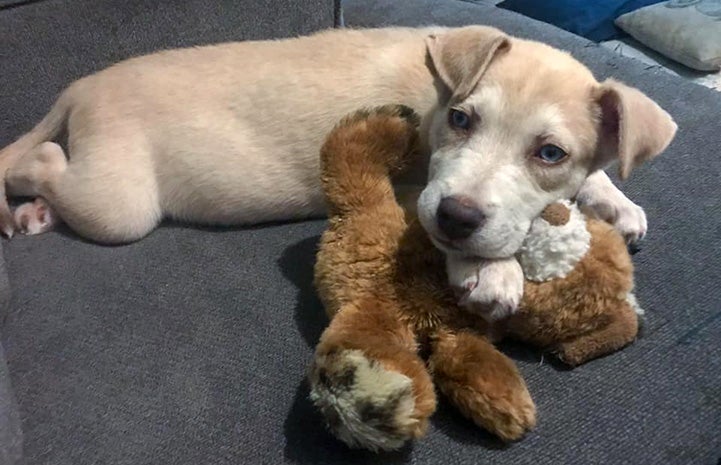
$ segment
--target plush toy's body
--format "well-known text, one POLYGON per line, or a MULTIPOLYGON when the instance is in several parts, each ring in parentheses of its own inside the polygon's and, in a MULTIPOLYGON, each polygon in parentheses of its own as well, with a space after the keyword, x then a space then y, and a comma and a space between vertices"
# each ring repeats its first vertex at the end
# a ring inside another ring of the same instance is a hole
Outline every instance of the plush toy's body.
MULTIPOLYGON (((443 255, 434 248, 416 219, 397 204, 389 175, 401 167, 416 146, 416 118, 408 108, 392 106, 348 116, 330 135, 321 152, 322 178, 330 210, 329 227, 322 237, 315 270, 315 285, 332 321, 322 336, 310 371, 311 395, 335 435, 351 446, 390 450, 423 433, 436 406, 435 384, 468 418, 507 441, 519 438, 535 424, 535 407, 523 380, 513 362, 494 347, 488 336, 491 328, 481 316, 457 307, 457 299, 448 288, 443 255)), ((637 324, 633 307, 626 300, 632 288, 632 267, 622 239, 608 224, 589 220, 590 246, 565 277, 543 282, 527 282, 520 310, 504 323, 508 335, 554 350, 568 363, 577 364, 616 349, 634 340, 637 324)), ((528 254, 539 252, 543 247, 529 247, 528 254)))

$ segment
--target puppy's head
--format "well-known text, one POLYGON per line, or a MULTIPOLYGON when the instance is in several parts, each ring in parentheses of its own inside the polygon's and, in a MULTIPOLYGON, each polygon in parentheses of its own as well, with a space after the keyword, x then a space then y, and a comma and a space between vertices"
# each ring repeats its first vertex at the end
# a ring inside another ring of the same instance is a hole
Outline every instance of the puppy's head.
POLYGON ((428 54, 438 77, 448 89, 448 97, 433 117, 430 127, 429 140, 432 152, 429 170, 429 181, 418 201, 419 218, 435 244, 448 253, 489 258, 508 257, 518 250, 531 222, 549 203, 574 196, 590 173, 618 160, 621 177, 627 177, 633 167, 661 153, 673 138, 677 127, 669 115, 641 92, 614 81, 597 82, 589 70, 566 53, 539 43, 512 38, 493 28, 472 26, 447 30, 427 38, 428 54))

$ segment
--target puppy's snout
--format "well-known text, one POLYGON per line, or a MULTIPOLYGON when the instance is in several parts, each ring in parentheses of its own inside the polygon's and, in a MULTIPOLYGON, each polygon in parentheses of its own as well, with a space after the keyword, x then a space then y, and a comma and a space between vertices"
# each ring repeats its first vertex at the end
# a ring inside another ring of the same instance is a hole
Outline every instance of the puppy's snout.
POLYGON ((466 197, 458 197, 452 196, 443 198, 440 203, 437 210, 436 218, 439 229, 451 240, 455 240, 468 238, 473 232, 481 226, 484 221, 485 217, 483 213, 477 205, 470 199, 466 197))

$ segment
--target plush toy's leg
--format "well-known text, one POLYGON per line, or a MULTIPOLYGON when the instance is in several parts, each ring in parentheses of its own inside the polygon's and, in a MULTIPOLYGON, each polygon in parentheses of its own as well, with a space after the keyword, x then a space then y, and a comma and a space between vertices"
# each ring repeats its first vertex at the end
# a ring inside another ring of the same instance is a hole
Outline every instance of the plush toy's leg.
POLYGON ((609 317, 609 323, 596 330, 565 341, 558 344, 554 350, 561 361, 572 366, 577 366, 590 360, 616 351, 633 342, 638 332, 638 317, 636 311, 630 304, 624 302, 613 309, 608 309, 603 313, 609 317))
POLYGON ((324 416, 329 427, 336 436, 352 447, 362 447, 374 450, 390 450, 399 448, 407 441, 425 433, 430 415, 435 411, 436 400, 431 379, 423 361, 418 357, 415 338, 409 326, 403 323, 392 302, 369 299, 354 305, 348 305, 340 310, 322 336, 309 375, 311 399, 324 416))
POLYGON ((455 333, 447 332, 439 334, 433 346, 429 365, 437 386, 460 410, 463 414, 472 419, 475 423, 505 440, 516 440, 535 425, 535 406, 520 374, 512 361, 496 349, 487 339, 474 333, 463 331, 455 333))

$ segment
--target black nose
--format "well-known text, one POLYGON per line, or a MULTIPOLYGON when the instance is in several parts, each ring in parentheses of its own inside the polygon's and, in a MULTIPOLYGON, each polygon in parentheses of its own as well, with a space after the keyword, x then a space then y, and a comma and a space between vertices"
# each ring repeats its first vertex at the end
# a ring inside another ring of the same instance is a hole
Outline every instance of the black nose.
POLYGON ((437 210, 437 223, 440 230, 451 240, 464 239, 470 236, 484 222, 484 216, 482 212, 475 204, 472 200, 464 197, 446 197, 441 200, 437 210))

